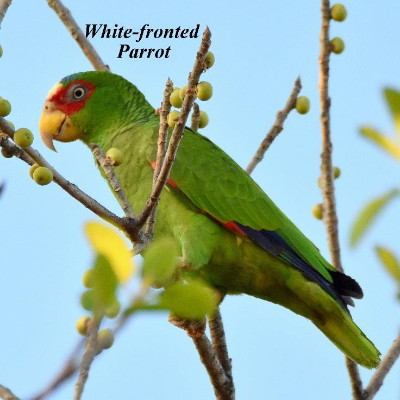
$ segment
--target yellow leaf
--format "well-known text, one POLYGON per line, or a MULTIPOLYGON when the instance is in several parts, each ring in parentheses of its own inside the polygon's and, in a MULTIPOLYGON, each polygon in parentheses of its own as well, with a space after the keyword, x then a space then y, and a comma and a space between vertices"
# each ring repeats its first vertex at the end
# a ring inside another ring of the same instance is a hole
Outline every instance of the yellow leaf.
POLYGON ((385 135, 376 130, 368 126, 364 126, 359 129, 361 134, 380 146, 384 150, 394 157, 400 162, 400 145, 385 135))
POLYGON ((393 252, 392 252, 388 249, 381 246, 377 246, 376 245, 375 250, 382 264, 388 272, 396 281, 400 283, 400 264, 393 252))
POLYGON ((395 89, 389 88, 385 88, 384 90, 384 94, 390 111, 394 120, 395 126, 398 134, 400 137, 400 92, 395 89))
POLYGON ((398 189, 393 189, 388 192, 382 196, 377 197, 368 202, 363 208, 357 217, 353 225, 351 232, 350 243, 353 248, 359 241, 364 234, 379 214, 390 201, 396 197, 399 196, 400 192, 398 189))
POLYGON ((101 223, 95 221, 86 223, 85 230, 89 241, 96 251, 106 257, 109 261, 118 279, 121 283, 125 283, 132 276, 134 271, 133 268, 132 255, 127 245, 122 237, 115 231, 111 228, 101 223))

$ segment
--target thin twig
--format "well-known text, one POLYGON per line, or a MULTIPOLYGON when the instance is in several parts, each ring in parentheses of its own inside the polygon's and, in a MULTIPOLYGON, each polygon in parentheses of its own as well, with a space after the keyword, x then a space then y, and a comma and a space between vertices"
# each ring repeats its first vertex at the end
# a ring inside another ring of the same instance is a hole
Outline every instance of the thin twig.
POLYGON ((0 0, 0 26, 4 18, 8 8, 11 4, 12 0, 0 0))
POLYGON ((0 398, 4 400, 19 400, 19 398, 12 393, 11 390, 1 385, 0 386, 0 398))
MULTIPOLYGON (((321 111, 321 126, 322 142, 321 165, 321 183, 324 209, 323 218, 327 233, 332 265, 338 270, 343 272, 343 268, 341 263, 339 239, 338 234, 338 220, 336 210, 333 173, 332 164, 332 145, 330 137, 330 99, 328 90, 329 72, 330 48, 329 36, 330 14, 330 7, 329 0, 322 0, 322 22, 320 38, 321 47, 321 51, 319 59, 320 71, 319 84, 321 111)), ((362 384, 356 363, 350 359, 346 359, 346 365, 349 373, 354 399, 358 400, 362 398, 362 384)))
POLYGON ((78 379, 75 387, 74 400, 80 400, 88 377, 90 368, 93 361, 95 357, 98 353, 99 346, 97 340, 97 336, 99 328, 101 322, 101 318, 93 317, 89 326, 89 332, 87 341, 81 363, 80 368, 78 379))
POLYGON ((116 195, 127 218, 135 218, 135 214, 124 193, 114 172, 112 165, 108 161, 104 153, 100 147, 92 143, 90 147, 97 161, 103 170, 105 174, 107 179, 116 195))
POLYGON ((260 145, 255 154, 253 158, 250 162, 245 171, 250 175, 254 169, 262 160, 266 152, 272 143, 279 134, 283 129, 283 125, 290 112, 296 106, 296 100, 301 89, 301 80, 299 76, 295 82, 291 93, 283 109, 279 111, 276 115, 275 121, 273 125, 260 145))
POLYGON ((12 0, 0 0, 0 27, 4 18, 9 6, 11 5, 12 0))
POLYGON ((191 128, 193 131, 197 131, 199 129, 200 115, 200 110, 198 104, 195 102, 193 105, 193 110, 191 118, 191 128))
POLYGON ((322 0, 322 26, 320 39, 321 45, 321 53, 319 58, 320 68, 320 78, 319 83, 321 110, 321 126, 322 142, 321 165, 321 183, 323 199, 324 214, 324 221, 328 235, 328 242, 333 266, 340 271, 343 272, 340 256, 340 246, 338 236, 338 220, 336 210, 333 173, 332 164, 332 145, 330 137, 330 99, 328 91, 329 69, 330 48, 329 37, 330 9, 329 0, 322 0))
MULTIPOLYGON (((62 384, 67 380, 73 377, 79 368, 80 361, 79 357, 85 344, 85 340, 80 340, 75 346, 70 355, 58 373, 48 386, 29 400, 43 400, 62 384)), ((112 332, 115 338, 128 321, 132 320, 133 313, 132 312, 128 314, 123 312, 116 320, 112 332)), ((133 297, 130 304, 133 305, 142 301, 142 298, 146 297, 148 287, 141 287, 138 294, 133 297)))
POLYGON ((80 361, 80 356, 86 339, 81 339, 75 346, 67 360, 65 361, 63 366, 52 381, 42 390, 37 394, 29 400, 42 400, 52 393, 64 382, 70 378, 75 374, 79 367, 80 361))
MULTIPOLYGON (((170 78, 168 78, 166 84, 163 96, 163 100, 161 106, 159 110, 160 120, 158 142, 158 147, 157 152, 156 163, 154 168, 153 181, 153 188, 155 186, 162 167, 164 163, 167 150, 168 122, 168 115, 171 109, 170 96, 173 90, 173 84, 170 78)), ((146 232, 150 237, 153 233, 154 225, 155 221, 158 202, 157 202, 150 214, 148 220, 146 228, 146 232)))
POLYGON ((206 335, 203 335, 197 338, 193 338, 193 341, 200 356, 202 362, 206 368, 214 388, 215 393, 217 400, 234 400, 234 391, 232 391, 233 386, 232 386, 230 381, 225 374, 212 347, 212 346, 206 335))
POLYGON ((363 399, 363 386, 358 366, 354 361, 347 357, 345 359, 346 366, 350 377, 350 381, 352 390, 353 399, 363 399))
POLYGON ((148 200, 138 219, 138 226, 143 226, 158 201, 162 191, 168 179, 172 165, 175 159, 179 144, 183 136, 185 125, 196 95, 196 87, 204 67, 204 60, 211 43, 211 33, 208 27, 204 31, 201 44, 192 71, 189 75, 188 86, 180 113, 176 120, 176 122, 168 147, 164 162, 159 175, 148 200))
POLYGON ((213 317, 209 319, 209 325, 213 348, 224 371, 227 378, 231 381, 233 394, 234 392, 233 380, 232 373, 232 365, 231 360, 229 356, 226 341, 222 318, 219 307, 218 307, 215 312, 213 317))
POLYGON ((83 52, 96 70, 110 71, 110 68, 103 62, 98 54, 94 48, 85 36, 80 28, 72 16, 68 8, 65 7, 60 0, 47 0, 48 4, 56 13, 67 28, 71 34, 73 38, 78 44, 81 48, 83 52))
POLYGON ((383 384, 384 379, 400 355, 400 335, 393 343, 389 350, 376 370, 366 388, 364 394, 364 399, 369 400, 373 398, 383 384))

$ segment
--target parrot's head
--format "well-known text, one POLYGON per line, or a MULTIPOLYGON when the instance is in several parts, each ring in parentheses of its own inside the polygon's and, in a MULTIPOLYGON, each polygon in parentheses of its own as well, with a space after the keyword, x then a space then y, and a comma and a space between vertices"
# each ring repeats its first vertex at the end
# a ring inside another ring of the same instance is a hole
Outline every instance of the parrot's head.
POLYGON ((93 139, 108 132, 126 128, 136 121, 145 108, 147 113, 154 113, 154 109, 149 105, 139 90, 132 84, 120 76, 104 71, 90 71, 69 75, 52 87, 47 96, 39 123, 40 134, 45 145, 55 151, 53 140, 64 142, 69 142, 80 139, 86 143, 91 143, 93 139))

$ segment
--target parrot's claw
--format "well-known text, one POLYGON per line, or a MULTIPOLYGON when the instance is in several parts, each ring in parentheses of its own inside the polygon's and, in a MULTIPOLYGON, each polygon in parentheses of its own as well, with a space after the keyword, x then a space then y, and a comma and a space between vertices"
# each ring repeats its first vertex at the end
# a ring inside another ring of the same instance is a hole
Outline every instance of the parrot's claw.
POLYGON ((194 321, 182 319, 171 313, 169 317, 169 322, 175 326, 177 327, 185 330, 189 337, 194 338, 198 338, 202 336, 205 332, 206 326, 205 320, 199 321, 194 321))

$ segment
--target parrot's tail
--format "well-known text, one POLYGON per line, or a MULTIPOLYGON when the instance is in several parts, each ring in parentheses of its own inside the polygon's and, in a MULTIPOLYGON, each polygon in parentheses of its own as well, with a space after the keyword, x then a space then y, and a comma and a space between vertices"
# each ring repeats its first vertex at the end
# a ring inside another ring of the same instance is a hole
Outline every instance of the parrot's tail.
POLYGON ((351 359, 357 363, 367 368, 375 368, 380 362, 380 353, 374 345, 354 322, 348 314, 339 308, 337 312, 324 316, 324 321, 313 321, 316 326, 344 353, 351 359))

